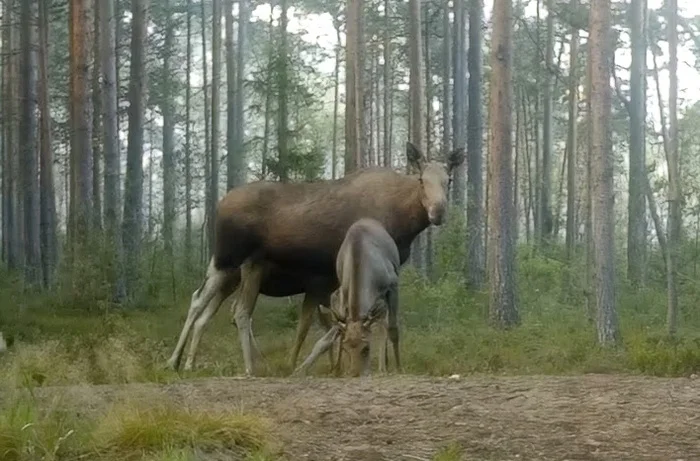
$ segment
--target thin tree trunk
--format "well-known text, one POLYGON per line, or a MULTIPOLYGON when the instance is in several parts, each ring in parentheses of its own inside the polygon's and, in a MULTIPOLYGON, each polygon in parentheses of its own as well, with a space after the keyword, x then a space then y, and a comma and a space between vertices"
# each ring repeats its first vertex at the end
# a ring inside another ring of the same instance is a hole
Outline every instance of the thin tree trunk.
MULTIPOLYGON (((207 20, 206 15, 205 2, 201 2, 201 21, 203 81, 204 115, 205 132, 204 135, 204 150, 205 166, 204 170, 205 184, 205 223, 207 224, 214 219, 211 215, 210 203, 212 202, 211 193, 212 189, 211 184, 211 159, 210 152, 211 144, 210 123, 211 119, 209 95, 208 71, 207 56, 207 31, 206 26, 207 20)), ((210 253, 206 245, 202 245, 201 250, 203 263, 210 253)), ((207 226, 207 230, 203 231, 202 240, 206 237, 210 237, 209 231, 207 226)))
POLYGON ((74 187, 70 198, 74 202, 73 235, 73 242, 82 245, 87 241, 93 215, 92 166, 92 109, 89 90, 89 46, 91 38, 89 28, 89 0, 72 0, 71 5, 71 60, 72 68, 71 105, 72 135, 71 146, 73 158, 73 175, 74 187))
POLYGON ((184 252, 187 269, 191 269, 191 264, 193 253, 192 218, 193 203, 192 196, 192 163, 191 140, 191 82, 192 60, 192 4, 191 0, 187 0, 186 27, 187 31, 186 46, 186 92, 185 101, 186 107, 185 124, 185 215, 186 213, 184 252))
POLYGON ((11 30, 13 17, 12 16, 13 0, 8 0, 3 3, 2 45, 3 49, 2 58, 2 120, 2 149, 3 153, 2 170, 2 222, 3 258, 10 270, 15 269, 17 264, 16 247, 13 237, 14 205, 13 185, 14 177, 12 173, 13 155, 12 133, 14 129, 13 123, 12 90, 13 86, 12 63, 12 35, 11 30))
POLYGON ((553 147, 552 130, 553 82, 552 81, 552 73, 554 46, 554 21, 553 0, 547 0, 546 41, 546 46, 544 72, 544 106, 543 135, 542 164, 541 209, 542 215, 541 222, 542 228, 541 230, 543 239, 549 239, 552 235, 552 212, 551 207, 552 193, 551 189, 552 173, 552 151, 553 147))
MULTIPOLYGON (((261 167, 262 178, 265 179, 267 175, 270 129, 271 115, 272 93, 273 92, 267 91, 265 95, 265 99, 264 128, 261 167)), ((270 18, 268 26, 268 39, 271 44, 273 40, 274 2, 270 2, 270 18)), ((268 66, 272 66, 274 62, 274 51, 271 49, 268 59, 268 66)))
POLYGON ((25 0, 21 2, 20 17, 20 81, 22 102, 19 134, 22 153, 22 176, 24 207, 25 279, 29 284, 37 284, 42 280, 41 265, 40 218, 40 196, 38 178, 37 139, 37 83, 34 24, 34 1, 25 0))
POLYGON ((287 36, 288 18, 288 5, 287 0, 281 0, 280 4, 281 8, 280 29, 280 46, 279 79, 278 83, 279 89, 278 101, 279 121, 277 126, 278 132, 278 157, 279 177, 281 181, 286 181, 289 179, 288 124, 288 89, 287 66, 289 57, 288 54, 288 40, 287 36))
POLYGON ((102 158, 101 115, 101 96, 99 79, 100 71, 99 61, 100 47, 100 37, 101 33, 99 16, 102 3, 100 0, 94 0, 93 23, 94 34, 92 51, 93 56, 92 71, 92 95, 91 95, 93 107, 92 128, 92 152, 93 156, 92 165, 92 198, 93 202, 92 227, 95 231, 101 231, 102 227, 102 206, 101 183, 101 167, 100 162, 102 158))
POLYGON ((208 223, 209 253, 211 255, 213 251, 214 239, 214 222, 215 210, 218 199, 219 177, 219 148, 220 126, 220 100, 221 78, 221 4, 220 0, 212 0, 212 71, 211 94, 211 117, 210 176, 210 184, 209 201, 207 205, 209 218, 208 223))
POLYGON ((346 23, 346 66, 345 70, 346 82, 345 93, 346 97, 345 116, 345 171, 346 175, 361 166, 364 155, 362 151, 364 127, 363 94, 363 71, 364 67, 363 54, 363 10, 364 0, 347 0, 346 23))
POLYGON ((136 294, 139 270, 140 250, 143 222, 143 160, 145 96, 147 72, 145 66, 145 45, 147 37, 148 11, 148 0, 132 0, 131 64, 130 69, 128 125, 128 142, 122 234, 125 256, 124 275, 127 296, 133 299, 136 294))
POLYGON ((490 61, 492 70, 491 81, 490 139, 491 153, 489 187, 489 222, 491 235, 489 237, 491 274, 490 278, 491 292, 489 307, 489 317, 492 325, 501 328, 508 328, 520 323, 515 275, 515 246, 513 240, 513 220, 514 214, 512 184, 512 104, 513 94, 512 71, 512 0, 495 0, 493 7, 493 29, 490 61))
POLYGON ((611 27, 611 9, 610 0, 592 0, 590 18, 589 56, 591 72, 591 82, 590 103, 593 116, 590 135, 591 141, 591 167, 593 191, 593 227, 595 246, 595 274, 596 284, 598 340, 601 345, 616 345, 620 340, 620 335, 617 316, 615 293, 614 250, 614 211, 613 158, 610 133, 611 100, 610 76, 612 49, 609 35, 611 27))
POLYGON ((384 22, 383 55, 384 59, 383 68, 383 83, 384 89, 383 102, 384 106, 383 115, 384 134, 383 145, 384 166, 392 168, 392 156, 391 152, 392 142, 392 132, 391 128, 392 114, 392 110, 393 88, 391 70, 391 57, 390 14, 390 4, 389 0, 384 0, 384 22))
MULTIPOLYGON (((453 96, 453 125, 454 143, 453 148, 462 148, 467 147, 467 122, 465 118, 466 110, 467 85, 464 50, 466 49, 466 38, 465 27, 466 13, 465 0, 454 0, 454 38, 453 42, 454 58, 453 77, 454 81, 453 96)), ((470 166, 472 153, 467 149, 468 160, 455 169, 452 193, 452 201, 459 210, 463 210, 465 205, 466 171, 470 166)), ((469 253, 469 243, 466 251, 469 253)), ((467 273, 471 270, 468 266, 467 273)), ((468 242, 472 239, 468 236, 468 242)))
MULTIPOLYGON (((569 93, 567 146, 568 157, 569 155, 567 170, 567 204, 566 227, 566 254, 569 261, 573 261, 577 228, 576 215, 575 211, 577 179, 576 179, 578 139, 577 141, 578 94, 579 78, 577 70, 578 66, 579 29, 572 25, 570 48, 569 93)), ((578 0, 571 0, 571 6, 572 10, 578 7, 578 0)))
POLYGON ((119 233, 120 211, 120 177, 121 163, 118 136, 118 98, 117 75, 116 46, 116 22, 114 4, 114 0, 99 0, 103 2, 99 11, 101 31, 100 37, 102 86, 102 116, 104 163, 104 220, 107 240, 113 249, 113 264, 117 269, 114 296, 115 301, 120 302, 126 297, 122 266, 123 262, 122 241, 119 233))
POLYGON ((678 121, 677 116, 678 82, 677 72, 678 64, 677 52, 678 46, 678 11, 677 0, 669 0, 669 12, 667 29, 669 52, 669 124, 668 137, 669 205, 668 234, 668 250, 667 271, 668 293, 667 328, 669 336, 675 335, 677 331, 678 317, 678 295, 677 286, 678 256, 680 248, 680 240, 682 228, 682 222, 680 178, 678 144, 678 121))
POLYGON ((332 179, 337 179, 337 158, 338 136, 338 122, 339 100, 339 80, 341 48, 341 32, 340 30, 341 24, 340 20, 337 16, 334 20, 334 26, 336 33, 335 68, 334 66, 334 97, 333 120, 332 154, 331 157, 331 175, 332 179))
POLYGON ((643 285, 646 260, 646 232, 647 228, 645 195, 646 159, 646 139, 645 135, 646 111, 646 37, 644 21, 646 7, 645 0, 632 0, 630 12, 631 23, 630 28, 632 52, 630 75, 630 110, 629 183, 627 251, 627 276, 632 286, 637 287, 643 285))
MULTIPOLYGON (((176 189, 176 177, 174 143, 175 119, 175 110, 173 102, 174 96, 172 87, 174 70, 171 66, 171 62, 174 52, 174 28, 173 7, 170 0, 165 0, 164 4, 165 14, 165 33, 163 45, 163 64, 162 101, 161 106, 163 117, 162 146, 163 184, 163 226, 162 230, 165 254, 170 265, 174 264, 174 240, 176 189)), ((154 181, 152 175, 150 182, 154 181)))
POLYGON ((449 152, 451 145, 451 118, 452 114, 451 107, 451 88, 450 84, 451 72, 451 51, 450 12, 449 6, 450 0, 446 0, 443 7, 443 58, 442 89, 443 93, 442 98, 442 126, 443 130, 442 149, 443 152, 449 152))
POLYGON ((227 156, 227 190, 229 190, 237 185, 240 165, 238 163, 238 153, 236 149, 236 116, 235 112, 236 96, 236 69, 234 41, 234 33, 233 0, 224 0, 225 30, 225 49, 227 92, 227 127, 226 134, 227 156))
POLYGON ((56 235, 56 209, 53 172, 53 151, 51 143, 51 121, 49 108, 48 63, 49 25, 47 7, 48 0, 39 0, 39 64, 40 78, 39 93, 40 117, 40 235, 43 281, 45 288, 51 286, 54 272, 58 257, 56 235))
POLYGON ((235 125, 235 139, 234 150, 235 160, 234 164, 235 170, 234 180, 234 185, 241 185, 246 183, 247 177, 246 157, 245 148, 245 134, 244 130, 245 124, 245 114, 244 110, 245 102, 245 67, 246 63, 245 59, 247 52, 247 31, 250 12, 249 9, 248 0, 239 0, 238 39, 237 69, 234 113, 235 125))
MULTIPOLYGON (((432 159, 433 139, 432 141, 433 125, 432 121, 433 117, 432 109, 433 89, 431 75, 431 65, 430 42, 429 32, 431 23, 431 20, 425 20, 425 34, 424 38, 425 50, 425 94, 426 98, 425 113, 425 154, 428 159, 432 159)), ((424 271, 430 281, 434 281, 436 275, 434 270, 433 257, 433 229, 429 226, 425 233, 425 266, 424 271)))

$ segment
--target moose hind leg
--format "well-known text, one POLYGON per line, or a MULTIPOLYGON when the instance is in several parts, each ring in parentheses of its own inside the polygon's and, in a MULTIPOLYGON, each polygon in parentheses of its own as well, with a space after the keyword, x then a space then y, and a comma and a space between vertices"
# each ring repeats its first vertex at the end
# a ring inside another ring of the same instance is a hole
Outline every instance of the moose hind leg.
POLYGON ((246 261, 241 267, 241 281, 240 290, 236 302, 237 306, 234 310, 235 319, 238 330, 241 347, 245 365, 245 374, 249 376, 253 374, 252 345, 251 317, 258 297, 263 273, 263 267, 258 263, 250 261, 246 261))
POLYGON ((315 298, 307 293, 303 300, 297 326, 295 341, 290 358, 290 368, 294 370, 300 350, 306 338, 312 322, 314 312, 317 310, 317 304, 315 298))
POLYGON ((170 358, 167 362, 167 366, 175 370, 179 369, 179 366, 184 348, 191 329, 194 323, 208 304, 224 286, 228 275, 223 270, 217 270, 214 266, 213 261, 211 261, 203 284, 193 293, 187 317, 184 324, 176 346, 170 358))
MULTIPOLYGON (((319 321, 326 332, 330 330, 333 326, 333 321, 332 314, 328 312, 324 312, 317 307, 319 321)), ((335 367, 334 352, 334 341, 329 347, 328 351, 328 355, 330 366, 330 371, 333 372, 335 367)))

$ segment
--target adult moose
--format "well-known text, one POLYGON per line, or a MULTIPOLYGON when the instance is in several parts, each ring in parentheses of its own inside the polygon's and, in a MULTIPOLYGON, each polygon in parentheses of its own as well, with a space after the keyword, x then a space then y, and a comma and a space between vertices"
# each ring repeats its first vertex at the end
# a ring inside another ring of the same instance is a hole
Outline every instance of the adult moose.
POLYGON ((323 352, 330 349, 337 338, 341 338, 340 348, 348 353, 350 360, 350 370, 352 377, 369 374, 370 352, 370 336, 372 324, 381 317, 385 319, 379 359, 380 371, 386 371, 387 357, 386 347, 387 341, 387 334, 392 343, 397 369, 400 369, 398 316, 399 252, 394 241, 381 224, 377 220, 364 218, 354 223, 349 229, 338 253, 336 267, 340 288, 333 294, 330 309, 337 323, 318 341, 305 361, 295 370, 295 374, 305 372, 323 352))
POLYGON ((389 168, 370 168, 359 170, 340 179, 307 183, 288 183, 265 181, 254 182, 232 189, 219 201, 215 217, 214 252, 202 285, 193 293, 188 315, 177 345, 167 364, 176 367, 191 326, 212 301, 219 304, 224 300, 223 291, 233 272, 240 268, 241 281, 234 311, 247 375, 252 374, 250 319, 264 280, 266 262, 271 262, 302 277, 315 276, 336 278, 334 265, 337 253, 349 227, 361 217, 373 218, 383 225, 398 247, 401 265, 409 258, 411 244, 417 235, 431 224, 442 225, 447 209, 447 190, 452 171, 464 162, 464 151, 461 147, 448 154, 445 162, 429 161, 410 141, 406 146, 407 163, 419 173, 411 175, 401 174, 389 168))

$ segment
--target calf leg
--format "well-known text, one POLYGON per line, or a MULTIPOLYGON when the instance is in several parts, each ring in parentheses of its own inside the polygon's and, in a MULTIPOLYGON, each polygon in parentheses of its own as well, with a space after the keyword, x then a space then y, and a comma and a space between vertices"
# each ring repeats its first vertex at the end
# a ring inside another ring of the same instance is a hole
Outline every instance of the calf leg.
POLYGON ((298 375, 306 373, 306 372, 320 355, 326 351, 332 345, 339 333, 339 330, 335 327, 333 327, 322 337, 316 342, 310 354, 298 368, 294 371, 294 375, 298 375))
POLYGON ((167 362, 167 366, 175 370, 179 368, 183 350, 191 329, 194 323, 209 303, 220 291, 226 283, 227 277, 227 272, 215 269, 213 259, 210 262, 205 279, 202 285, 193 293, 187 317, 175 348, 170 358, 167 362))
POLYGON ((259 293, 263 271, 263 266, 254 261, 248 260, 241 267, 241 283, 239 295, 236 300, 235 319, 238 329, 245 366, 245 372, 249 377, 253 372, 253 363, 251 351, 252 333, 251 318, 259 293))
POLYGON ((394 353, 397 371, 401 370, 399 347, 398 309, 399 305, 398 290, 398 286, 394 286, 388 293, 388 311, 387 315, 388 321, 388 335, 391 342, 394 353))
POLYGON ((387 352, 388 338, 388 313, 383 316, 381 321, 379 325, 381 331, 380 338, 379 347, 378 364, 378 368, 380 373, 386 373, 388 366, 388 356, 387 352))
MULTIPOLYGON (((322 312, 318 307, 316 308, 319 317, 319 321, 324 329, 328 332, 333 326, 332 314, 326 312, 322 312)), ((329 347, 328 351, 328 355, 330 366, 330 370, 332 373, 335 367, 334 358, 334 342, 332 342, 329 347)))

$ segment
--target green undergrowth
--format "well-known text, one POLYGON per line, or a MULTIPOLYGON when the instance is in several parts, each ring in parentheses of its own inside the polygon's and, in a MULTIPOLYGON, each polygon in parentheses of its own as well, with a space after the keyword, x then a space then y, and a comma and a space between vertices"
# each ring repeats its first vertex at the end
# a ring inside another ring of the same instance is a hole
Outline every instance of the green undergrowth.
POLYGON ((0 401, 0 459, 5 461, 66 460, 88 459, 102 461, 133 460, 160 460, 165 461, 205 459, 222 459, 271 461, 275 459, 268 437, 269 423, 258 416, 245 414, 190 410, 167 402, 148 403, 120 402, 105 410, 88 415, 79 411, 64 398, 58 397, 49 403, 37 401, 30 392, 14 390, 0 401))
MULTIPOLYGON (((517 278, 521 325, 507 332, 494 329, 487 324, 488 293, 465 288, 459 232, 449 226, 437 236, 434 283, 418 276, 409 264, 402 269, 400 293, 401 355, 405 373, 422 375, 515 374, 636 373, 661 376, 681 376, 700 372, 700 311, 695 308, 700 300, 700 284, 689 274, 680 279, 680 329, 677 336, 669 339, 665 333, 666 299, 663 265, 650 258, 647 288, 632 290, 620 274, 615 287, 623 344, 617 349, 598 348, 594 318, 587 306, 583 283, 585 271, 580 257, 569 266, 558 248, 539 253, 524 245, 518 249, 517 278)), ((196 370, 178 374, 163 368, 178 338, 187 312, 191 293, 201 282, 200 276, 164 272, 157 261, 146 269, 159 276, 145 279, 142 299, 135 307, 113 307, 104 283, 92 282, 87 285, 88 294, 75 295, 63 281, 53 292, 32 294, 23 291, 20 282, 9 273, 0 278, 0 328, 11 346, 0 358, 0 383, 9 387, 142 382, 167 382, 190 376, 230 376, 244 372, 237 331, 231 323, 230 302, 224 303, 209 325, 199 346, 196 370)), ((254 315, 254 331, 265 359, 257 361, 256 375, 287 376, 291 371, 287 358, 294 340, 301 296, 276 299, 260 296, 254 315)), ((322 333, 317 324, 310 331, 299 359, 305 356, 322 333)), ((328 375, 329 360, 322 356, 311 371, 314 375, 328 375)), ((696 265, 689 260, 681 271, 687 275, 696 265)), ((618 255, 617 268, 624 267, 624 259, 618 255)))

